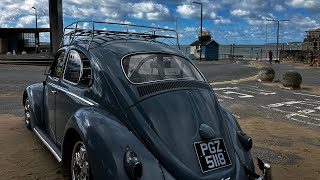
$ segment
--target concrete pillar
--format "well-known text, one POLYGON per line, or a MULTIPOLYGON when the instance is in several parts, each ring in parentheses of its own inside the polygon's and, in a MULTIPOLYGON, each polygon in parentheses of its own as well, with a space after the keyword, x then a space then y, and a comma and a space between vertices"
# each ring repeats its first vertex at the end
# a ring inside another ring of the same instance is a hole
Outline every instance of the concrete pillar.
POLYGON ((62 4, 62 0, 49 0, 49 9, 50 27, 50 32, 51 50, 54 55, 59 48, 63 35, 63 17, 62 4))

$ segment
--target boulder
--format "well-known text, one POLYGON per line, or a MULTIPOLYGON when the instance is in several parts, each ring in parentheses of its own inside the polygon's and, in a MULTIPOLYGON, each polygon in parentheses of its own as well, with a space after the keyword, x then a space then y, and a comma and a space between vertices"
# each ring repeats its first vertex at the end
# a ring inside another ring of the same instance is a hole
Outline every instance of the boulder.
POLYGON ((272 82, 275 76, 275 72, 272 68, 268 67, 265 67, 261 68, 258 74, 259 79, 263 82, 272 82))
POLYGON ((284 87, 297 88, 299 88, 302 82, 302 76, 297 72, 293 71, 289 71, 289 72, 284 73, 281 78, 281 82, 284 87))

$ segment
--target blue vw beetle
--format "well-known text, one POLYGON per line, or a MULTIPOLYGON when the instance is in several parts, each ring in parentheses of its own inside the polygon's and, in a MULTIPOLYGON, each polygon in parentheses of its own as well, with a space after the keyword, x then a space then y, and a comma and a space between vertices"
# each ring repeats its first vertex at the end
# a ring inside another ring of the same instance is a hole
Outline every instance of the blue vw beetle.
POLYGON ((262 171, 262 175, 256 175, 250 151, 253 141, 242 131, 233 115, 227 110, 220 106, 210 85, 189 58, 177 49, 155 40, 159 38, 170 38, 155 32, 174 31, 166 29, 133 25, 110 23, 105 23, 114 25, 140 27, 153 29, 152 33, 140 33, 129 31, 110 31, 93 29, 89 30, 79 29, 69 30, 65 35, 69 37, 70 43, 61 47, 57 52, 46 78, 42 83, 30 85, 25 90, 23 96, 23 103, 25 110, 25 120, 27 128, 34 131, 56 158, 70 172, 70 179, 76 180, 93 179, 145 180, 176 179, 188 180, 237 179, 271 179, 271 172, 270 165, 258 160, 259 167, 262 171))

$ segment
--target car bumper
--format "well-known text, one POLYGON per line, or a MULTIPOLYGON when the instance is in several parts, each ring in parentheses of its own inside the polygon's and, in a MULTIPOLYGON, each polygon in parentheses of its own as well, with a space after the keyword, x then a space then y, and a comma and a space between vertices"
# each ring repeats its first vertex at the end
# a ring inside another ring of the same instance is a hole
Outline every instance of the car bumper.
POLYGON ((258 176, 260 177, 256 179, 258 180, 272 180, 272 174, 271 165, 267 163, 264 162, 258 158, 258 163, 259 169, 264 173, 260 176, 258 176))

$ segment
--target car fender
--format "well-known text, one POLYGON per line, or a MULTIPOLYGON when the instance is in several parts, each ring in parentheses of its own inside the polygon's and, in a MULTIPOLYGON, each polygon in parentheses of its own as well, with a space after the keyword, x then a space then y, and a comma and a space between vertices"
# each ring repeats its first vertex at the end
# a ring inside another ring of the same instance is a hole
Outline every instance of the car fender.
POLYGON ((241 160, 243 162, 252 170, 254 170, 254 166, 252 161, 252 157, 250 151, 246 151, 243 147, 238 139, 237 135, 237 131, 241 131, 242 133, 242 130, 238 122, 235 118, 230 111, 225 108, 221 106, 221 110, 223 114, 225 119, 226 119, 227 123, 230 128, 228 128, 230 133, 231 138, 233 142, 234 148, 238 156, 241 160))
POLYGON ((146 148, 136 136, 118 119, 110 113, 94 107, 87 107, 79 110, 70 118, 66 126, 63 147, 66 145, 68 140, 67 135, 71 128, 77 132, 86 146, 91 170, 95 179, 129 179, 124 169, 124 154, 129 149, 135 152, 142 164, 143 170, 143 174, 141 179, 163 179, 163 173, 157 160, 146 148))
POLYGON ((43 118, 43 84, 41 83, 37 83, 39 84, 35 84, 28 86, 24 91, 23 96, 23 100, 22 102, 24 107, 26 97, 29 97, 31 108, 31 124, 33 129, 35 125, 37 125, 42 124, 43 118))

